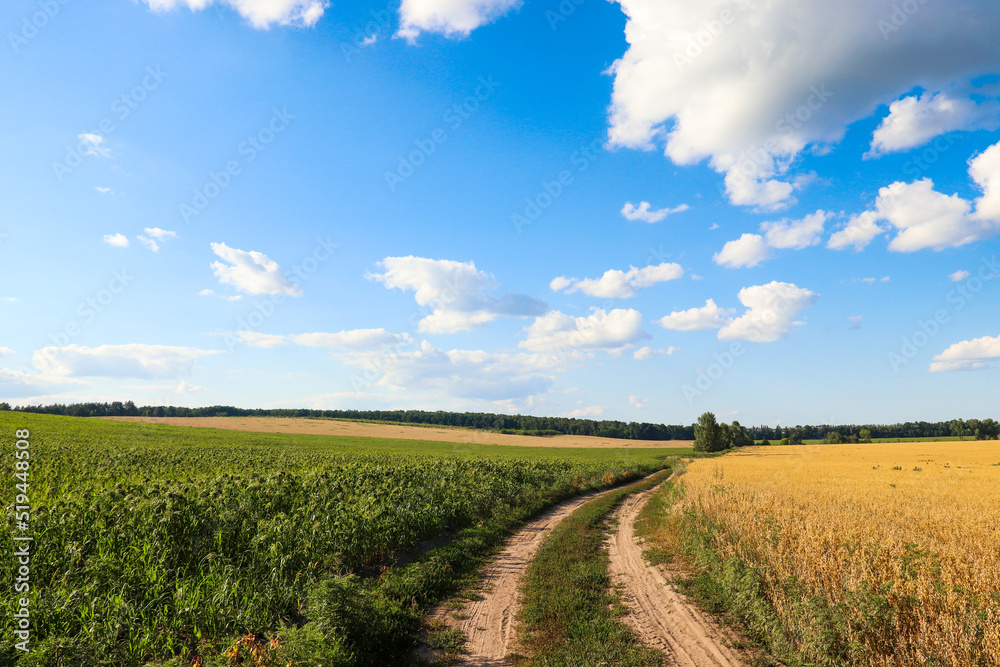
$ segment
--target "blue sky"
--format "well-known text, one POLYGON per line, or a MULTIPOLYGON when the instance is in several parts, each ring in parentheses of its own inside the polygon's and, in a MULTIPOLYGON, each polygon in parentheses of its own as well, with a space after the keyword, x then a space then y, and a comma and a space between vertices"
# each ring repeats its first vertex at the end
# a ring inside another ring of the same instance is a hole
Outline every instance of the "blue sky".
POLYGON ((477 410, 689 424, 705 409, 747 423, 889 422, 990 416, 997 378, 1000 203, 999 19, 989 3, 793 2, 643 0, 540 2, 432 0, 334 5, 318 0, 105 0, 91 3, 17 0, 3 5, 1 161, 0 399, 16 404, 130 399, 140 404, 477 410))

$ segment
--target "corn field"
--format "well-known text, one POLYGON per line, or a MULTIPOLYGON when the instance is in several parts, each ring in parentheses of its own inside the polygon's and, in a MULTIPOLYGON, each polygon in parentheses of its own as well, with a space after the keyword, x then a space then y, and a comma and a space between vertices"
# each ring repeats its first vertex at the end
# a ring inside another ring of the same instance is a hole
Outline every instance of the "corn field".
POLYGON ((804 664, 910 667, 920 665, 976 666, 1000 663, 1000 446, 982 442, 932 443, 756 448, 712 460, 694 461, 682 479, 671 524, 676 532, 696 533, 726 565, 727 576, 739 578, 751 571, 761 584, 760 594, 773 604, 789 641, 804 664))
MULTIPOLYGON (((639 476, 651 467, 631 462, 540 460, 480 456, 344 452, 333 437, 301 446, 293 436, 267 437, 251 433, 203 431, 180 443, 170 434, 185 430, 32 415, 0 416, 5 438, 17 428, 31 428, 31 533, 34 537, 30 591, 34 664, 137 665, 178 656, 195 656, 203 642, 252 633, 272 633, 286 624, 302 623, 309 592, 325 579, 363 571, 419 541, 468 526, 527 503, 549 503, 584 489, 639 476)), ((12 567, 2 574, 4 633, 0 664, 29 658, 13 650, 12 630, 6 623, 14 611, 12 567)), ((0 545, 5 554, 13 553, 14 481, 4 474, 4 529, 0 545)))

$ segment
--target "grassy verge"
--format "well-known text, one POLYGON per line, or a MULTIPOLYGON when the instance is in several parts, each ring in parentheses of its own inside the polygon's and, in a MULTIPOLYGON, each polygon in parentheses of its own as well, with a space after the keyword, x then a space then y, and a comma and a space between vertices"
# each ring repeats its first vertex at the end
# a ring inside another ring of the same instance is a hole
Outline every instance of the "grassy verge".
POLYGON ((609 593, 612 583, 608 570, 608 557, 604 548, 609 513, 628 495, 648 489, 664 481, 671 471, 665 470, 645 480, 613 491, 588 502, 560 523, 541 547, 526 575, 522 615, 526 635, 524 644, 529 656, 517 656, 516 664, 524 667, 561 665, 580 667, 591 665, 648 666, 663 664, 663 656, 658 652, 642 645, 633 634, 618 618, 625 611, 617 596, 609 593))
MULTIPOLYGON (((763 579, 755 570, 736 558, 722 560, 711 546, 716 527, 707 518, 691 512, 680 514, 673 510, 683 493, 683 484, 670 483, 656 492, 637 517, 635 528, 636 535, 645 539, 645 557, 652 564, 668 564, 688 574, 674 579, 674 584, 680 592, 721 623, 736 628, 748 642, 737 646, 751 667, 769 667, 780 664, 771 656, 776 656, 790 667, 810 665, 841 665, 839 655, 826 662, 803 661, 795 649, 796 637, 784 627, 766 591, 763 579)), ((807 610, 818 626, 829 625, 831 635, 837 623, 818 604, 807 610)))

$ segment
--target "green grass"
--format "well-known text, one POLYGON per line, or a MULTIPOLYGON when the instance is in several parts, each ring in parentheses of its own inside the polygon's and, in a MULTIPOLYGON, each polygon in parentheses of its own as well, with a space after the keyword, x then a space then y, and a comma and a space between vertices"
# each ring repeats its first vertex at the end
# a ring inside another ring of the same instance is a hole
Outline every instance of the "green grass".
POLYGON ((664 664, 664 658, 659 652, 642 645, 635 636, 619 619, 624 610, 617 595, 609 593, 612 583, 608 571, 608 558, 604 545, 608 524, 608 515, 626 496, 652 487, 664 481, 670 472, 666 470, 638 483, 618 489, 586 503, 558 525, 544 543, 529 568, 525 579, 522 618, 526 632, 524 642, 528 655, 519 657, 516 664, 523 666, 553 666, 580 667, 610 665, 643 667, 664 664))
MULTIPOLYGON (((98 665, 187 664, 200 653, 205 665, 230 664, 221 654, 239 637, 251 632, 284 642, 279 654, 302 665, 393 665, 412 645, 422 612, 455 591, 519 524, 556 502, 588 490, 637 478, 663 466, 664 450, 560 450, 365 438, 254 433, 0 412, 2 439, 13 442, 14 429, 30 429, 30 533, 34 537, 31 569, 32 653, 23 656, 12 648, 13 597, 4 595, 0 663, 20 665, 98 665), (401 567, 393 567, 394 556, 445 532, 455 539, 401 567)), ((13 511, 5 513, 0 549, 12 553, 15 530, 13 511)), ((16 489, 6 473, 0 499, 9 508, 16 489)), ((13 591, 13 569, 2 569, 0 587, 13 591)))

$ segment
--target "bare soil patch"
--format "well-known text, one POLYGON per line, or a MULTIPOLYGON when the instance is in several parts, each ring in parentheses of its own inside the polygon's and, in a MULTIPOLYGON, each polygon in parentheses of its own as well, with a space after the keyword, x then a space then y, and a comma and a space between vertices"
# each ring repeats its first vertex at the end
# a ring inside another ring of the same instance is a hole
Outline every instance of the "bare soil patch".
POLYGON ((110 420, 204 428, 273 433, 324 435, 449 442, 476 445, 497 445, 535 447, 580 448, 673 448, 690 447, 693 442, 680 440, 660 441, 634 440, 568 435, 545 437, 510 435, 472 429, 384 424, 321 419, 272 417, 105 417, 110 420))

